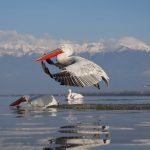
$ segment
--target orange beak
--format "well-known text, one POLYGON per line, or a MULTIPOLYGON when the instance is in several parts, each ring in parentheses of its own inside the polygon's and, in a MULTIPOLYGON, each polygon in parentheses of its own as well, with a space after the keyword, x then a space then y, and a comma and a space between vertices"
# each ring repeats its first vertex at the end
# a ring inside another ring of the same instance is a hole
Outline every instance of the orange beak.
POLYGON ((52 58, 53 57, 55 57, 60 54, 63 53, 63 50, 62 50, 58 48, 58 49, 52 51, 46 54, 45 54, 34 61, 38 62, 36 61, 41 61, 52 58))
POLYGON ((26 99, 23 97, 20 98, 14 102, 9 105, 11 106, 16 106, 23 102, 26 102, 26 99))

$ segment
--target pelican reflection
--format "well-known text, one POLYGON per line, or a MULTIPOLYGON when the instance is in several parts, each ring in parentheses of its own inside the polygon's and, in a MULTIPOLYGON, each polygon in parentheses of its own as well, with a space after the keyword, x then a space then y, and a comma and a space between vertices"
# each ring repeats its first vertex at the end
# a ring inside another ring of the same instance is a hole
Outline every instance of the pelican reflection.
POLYGON ((71 125, 68 125, 60 127, 60 130, 57 131, 60 132, 60 136, 55 138, 49 139, 48 141, 50 145, 50 147, 47 147, 42 150, 55 150, 78 149, 86 149, 94 147, 107 145, 110 144, 110 137, 109 126, 104 125, 90 124, 75 124, 71 125))
POLYGON ((57 108, 40 108, 36 107, 31 109, 27 108, 18 107, 14 108, 10 108, 10 109, 14 115, 15 113, 17 118, 20 117, 26 117, 31 116, 36 117, 51 116, 57 116, 57 110, 58 112, 57 108))

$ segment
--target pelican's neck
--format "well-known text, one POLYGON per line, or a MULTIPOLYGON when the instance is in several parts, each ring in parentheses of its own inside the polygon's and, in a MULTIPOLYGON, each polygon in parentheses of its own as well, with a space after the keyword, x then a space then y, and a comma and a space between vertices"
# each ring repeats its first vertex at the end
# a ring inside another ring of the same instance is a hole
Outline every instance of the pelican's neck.
POLYGON ((66 53, 61 53, 63 54, 59 54, 57 57, 57 59, 58 63, 63 64, 68 64, 66 63, 70 62, 70 58, 67 54, 66 56, 66 53))
POLYGON ((69 89, 69 93, 67 97, 69 100, 71 96, 71 89, 69 89))
POLYGON ((69 93, 70 95, 72 91, 70 90, 72 89, 69 89, 69 93))

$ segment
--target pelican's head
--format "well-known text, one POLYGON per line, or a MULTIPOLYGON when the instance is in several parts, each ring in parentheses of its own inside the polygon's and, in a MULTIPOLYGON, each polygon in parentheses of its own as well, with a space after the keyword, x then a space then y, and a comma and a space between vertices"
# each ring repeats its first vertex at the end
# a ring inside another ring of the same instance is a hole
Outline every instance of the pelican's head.
POLYGON ((73 92, 70 90, 72 89, 67 90, 69 91, 69 93, 73 92))
POLYGON ((30 97, 29 95, 26 95, 22 96, 27 102, 29 101, 30 97))
POLYGON ((58 47, 67 55, 65 56, 69 56, 73 54, 73 50, 71 45, 69 44, 62 44, 58 47))
POLYGON ((57 57, 55 56, 59 55, 63 53, 67 56, 69 56, 73 54, 73 50, 70 44, 60 44, 62 45, 58 45, 60 46, 56 49, 46 54, 45 54, 39 58, 34 61, 40 61, 52 58, 53 57, 57 57))

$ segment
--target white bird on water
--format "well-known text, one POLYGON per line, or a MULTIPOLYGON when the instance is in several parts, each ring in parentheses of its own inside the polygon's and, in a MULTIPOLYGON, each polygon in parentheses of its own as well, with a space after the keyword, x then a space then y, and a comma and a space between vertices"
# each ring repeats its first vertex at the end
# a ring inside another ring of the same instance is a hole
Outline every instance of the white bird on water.
POLYGON ((51 95, 41 96, 33 96, 33 97, 28 95, 24 95, 26 96, 23 96, 14 102, 10 104, 10 106, 14 106, 19 107, 17 106, 24 107, 38 107, 47 108, 53 106, 57 106, 58 104, 57 100, 51 95))
POLYGON ((76 93, 72 93, 71 89, 69 89, 69 92, 67 96, 67 100, 72 100, 83 99, 85 97, 83 95, 76 93))
POLYGON ((44 55, 37 59, 35 60, 37 61, 41 61, 42 67, 45 73, 58 82, 60 82, 61 85, 76 86, 82 87, 89 86, 94 86, 100 89, 99 83, 102 79, 108 86, 108 82, 109 78, 103 69, 99 66, 93 62, 84 58, 77 56, 71 56, 73 53, 73 51, 70 45, 66 44, 65 45, 61 45, 60 47, 55 50, 54 50, 49 53, 44 55), (48 68, 43 61, 45 60, 50 64, 60 68, 61 70, 59 73, 53 74, 50 72, 48 68), (52 57, 56 57, 57 62, 55 64, 51 59, 52 57))

